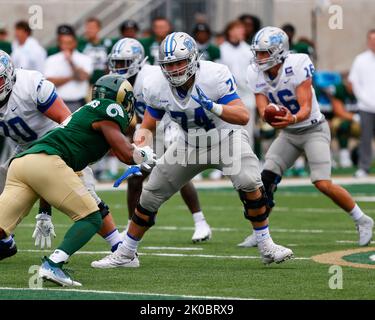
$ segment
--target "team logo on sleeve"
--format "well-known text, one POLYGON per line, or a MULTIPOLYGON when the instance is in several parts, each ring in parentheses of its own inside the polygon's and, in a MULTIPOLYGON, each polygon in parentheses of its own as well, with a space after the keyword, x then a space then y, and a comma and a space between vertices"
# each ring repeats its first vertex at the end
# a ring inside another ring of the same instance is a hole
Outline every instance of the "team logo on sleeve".
POLYGON ((122 108, 119 104, 113 103, 109 105, 108 106, 106 110, 107 115, 111 117, 115 117, 119 116, 123 118, 124 118, 124 112, 122 108))

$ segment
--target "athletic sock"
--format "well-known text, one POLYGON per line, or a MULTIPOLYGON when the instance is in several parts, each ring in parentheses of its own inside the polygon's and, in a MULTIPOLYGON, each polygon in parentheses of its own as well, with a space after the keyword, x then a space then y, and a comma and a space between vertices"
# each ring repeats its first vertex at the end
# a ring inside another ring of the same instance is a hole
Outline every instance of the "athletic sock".
POLYGON ((349 212, 351 213, 349 213, 354 221, 357 222, 364 214, 363 212, 357 204, 355 204, 354 208, 349 212))
POLYGON ((46 206, 48 207, 39 207, 38 212, 40 214, 46 214, 50 216, 52 215, 52 210, 51 206, 46 206))
POLYGON ((122 240, 119 232, 118 229, 115 229, 113 230, 104 236, 102 237, 105 239, 112 249, 111 248, 111 252, 114 247, 116 247, 116 249, 118 245, 122 240))
POLYGON ((69 256, 67 253, 62 250, 57 249, 48 257, 49 261, 53 263, 54 266, 58 266, 60 267, 68 260, 69 256))
POLYGON ((61 244, 57 249, 64 251, 66 254, 71 255, 77 251, 85 245, 99 230, 102 224, 102 220, 101 215, 99 211, 91 214, 82 219, 75 222, 65 235, 63 242, 61 244))
POLYGON ((269 232, 269 228, 267 224, 266 226, 255 228, 254 227, 254 231, 256 238, 258 244, 259 244, 269 239, 271 239, 270 233, 269 232))
POLYGON ((14 241, 12 236, 9 236, 3 239, 0 239, 0 241, 5 243, 12 242, 14 241))
POLYGON ((200 224, 198 223, 206 222, 204 215, 202 211, 197 211, 199 212, 196 212, 192 214, 193 218, 195 224, 200 224))
POLYGON ((123 240, 122 244, 119 248, 123 254, 127 256, 132 257, 134 256, 137 250, 140 240, 133 237, 128 233, 127 233, 124 240, 123 240))

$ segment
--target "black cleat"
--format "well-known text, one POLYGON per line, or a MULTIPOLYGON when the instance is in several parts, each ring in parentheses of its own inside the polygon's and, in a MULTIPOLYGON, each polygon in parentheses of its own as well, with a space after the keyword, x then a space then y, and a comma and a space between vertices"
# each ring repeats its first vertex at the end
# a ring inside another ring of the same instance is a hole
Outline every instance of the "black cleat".
POLYGON ((12 240, 5 243, 1 241, 0 242, 0 261, 6 258, 8 258, 16 254, 17 252, 17 247, 15 242, 12 238, 12 240))

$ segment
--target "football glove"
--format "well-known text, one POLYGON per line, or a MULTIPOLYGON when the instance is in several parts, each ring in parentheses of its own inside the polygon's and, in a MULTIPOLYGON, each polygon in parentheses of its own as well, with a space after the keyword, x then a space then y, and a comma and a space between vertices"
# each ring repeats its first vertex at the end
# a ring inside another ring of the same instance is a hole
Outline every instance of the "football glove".
POLYGON ((210 99, 209 99, 198 85, 196 85, 196 89, 198 96, 192 95, 191 96, 193 100, 194 100, 200 105, 207 110, 219 116, 222 114, 223 110, 223 106, 214 102, 210 99))
POLYGON ((51 218, 52 217, 47 214, 41 213, 36 216, 36 220, 37 220, 36 224, 35 229, 32 236, 35 240, 35 246, 39 246, 42 250, 46 244, 47 249, 51 247, 51 238, 56 236, 51 218))
POLYGON ((134 153, 133 160, 134 158, 135 163, 140 164, 142 169, 147 172, 150 172, 155 165, 156 163, 156 155, 153 151, 149 146, 139 147, 133 144, 134 148, 135 148, 134 153))
POLYGON ((113 186, 116 188, 125 180, 133 176, 142 176, 141 170, 139 164, 138 166, 134 165, 136 166, 129 166, 128 168, 121 177, 120 177, 115 181, 113 186))

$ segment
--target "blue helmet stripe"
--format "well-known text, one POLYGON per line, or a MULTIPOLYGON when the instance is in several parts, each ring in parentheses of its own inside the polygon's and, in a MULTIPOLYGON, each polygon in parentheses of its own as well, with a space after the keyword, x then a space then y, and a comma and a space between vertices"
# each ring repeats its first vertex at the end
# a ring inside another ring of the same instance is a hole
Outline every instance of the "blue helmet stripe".
POLYGON ((169 53, 168 50, 168 43, 171 35, 168 35, 165 42, 165 49, 164 50, 167 57, 169 53))
POLYGON ((171 35, 170 46, 170 51, 169 51, 172 56, 173 48, 173 41, 176 33, 175 32, 171 35))

